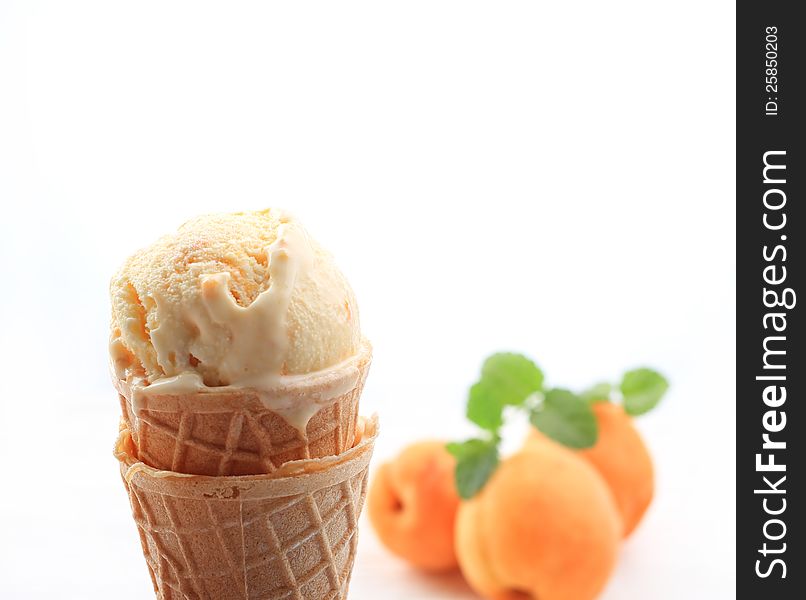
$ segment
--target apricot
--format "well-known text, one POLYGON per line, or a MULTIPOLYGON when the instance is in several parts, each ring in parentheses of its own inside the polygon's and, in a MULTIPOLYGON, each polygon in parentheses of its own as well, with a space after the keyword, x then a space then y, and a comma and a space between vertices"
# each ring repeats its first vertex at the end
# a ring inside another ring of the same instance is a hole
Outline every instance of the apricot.
POLYGON ((615 565, 620 541, 621 522, 611 494, 601 477, 589 464, 567 448, 546 440, 527 444, 520 452, 503 461, 480 493, 460 506, 456 523, 456 549, 462 573, 475 592, 490 600, 585 600, 595 598, 606 584, 615 565))
POLYGON ((623 537, 629 536, 641 521, 651 502, 654 494, 654 472, 652 459, 640 434, 634 425, 631 417, 625 413, 621 406, 608 402, 596 403, 593 408, 599 425, 599 439, 594 447, 581 451, 580 455, 591 463, 600 473, 608 484, 613 494, 624 524, 623 537))
MULTIPOLYGON (((595 467, 607 483, 613 495, 623 522, 623 538, 629 536, 641 521, 652 500, 654 492, 654 475, 653 462, 640 434, 635 427, 631 418, 620 405, 608 402, 601 402, 593 405, 593 410, 597 418, 599 429, 599 436, 596 444, 591 448, 579 451, 578 454, 595 467)), ((543 438, 541 433, 534 429, 531 438, 543 438)))
POLYGON ((368 496, 368 512, 369 518, 380 540, 395 554, 417 567, 431 572, 446 571, 458 567, 454 547, 454 524, 459 501, 454 482, 455 459, 445 448, 445 442, 428 440, 415 443, 404 449, 395 459, 380 466, 374 475, 368 496))

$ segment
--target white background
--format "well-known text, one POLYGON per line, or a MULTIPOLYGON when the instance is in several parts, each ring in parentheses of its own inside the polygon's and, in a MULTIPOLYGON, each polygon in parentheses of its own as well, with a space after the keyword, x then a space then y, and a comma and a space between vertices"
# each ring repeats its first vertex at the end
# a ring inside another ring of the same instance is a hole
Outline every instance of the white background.
MULTIPOLYGON (((111 450, 119 411, 107 373, 107 281, 126 255, 198 213, 282 206, 294 211, 335 255, 357 291, 364 329, 376 348, 373 369, 362 401, 364 413, 379 411, 384 425, 375 464, 421 436, 453 437, 472 432, 461 420, 465 393, 485 355, 502 348, 530 353, 554 383, 578 388, 642 363, 657 366, 674 385, 662 407, 639 422, 656 459, 657 499, 640 530, 626 544, 605 599, 729 598, 735 596, 735 413, 734 6, 729 2, 416 2, 53 2, 0 0, 0 303, 1 427, 0 594, 3 598, 149 598, 150 584, 111 450)), ((473 598, 458 577, 427 578, 416 574, 384 552, 365 523, 352 588, 357 600, 473 598)))

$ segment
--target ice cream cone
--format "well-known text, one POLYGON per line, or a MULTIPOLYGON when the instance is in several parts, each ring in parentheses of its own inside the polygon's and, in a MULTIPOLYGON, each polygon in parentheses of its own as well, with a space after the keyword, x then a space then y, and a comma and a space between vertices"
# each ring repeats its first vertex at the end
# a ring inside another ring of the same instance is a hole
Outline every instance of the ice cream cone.
POLYGON ((122 430, 115 449, 157 598, 166 600, 205 599, 225 600, 274 599, 310 600, 346 598, 357 544, 357 521, 365 499, 368 467, 377 431, 377 418, 359 422, 357 444, 339 455, 289 462, 268 475, 212 477, 161 471, 139 462, 129 430, 122 430))
POLYGON ((215 476, 246 475, 272 473, 286 462, 341 454, 354 446, 359 400, 371 361, 371 347, 365 342, 355 358, 334 368, 311 375, 291 377, 274 389, 258 391, 246 388, 205 388, 189 393, 144 393, 114 377, 125 422, 130 430, 137 457, 151 467, 179 473, 215 476))

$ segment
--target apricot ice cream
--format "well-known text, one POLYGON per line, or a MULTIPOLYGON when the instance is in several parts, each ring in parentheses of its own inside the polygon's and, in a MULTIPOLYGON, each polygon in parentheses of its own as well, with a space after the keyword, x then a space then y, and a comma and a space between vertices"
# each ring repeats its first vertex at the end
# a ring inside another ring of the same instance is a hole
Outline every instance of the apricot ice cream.
POLYGON ((144 384, 163 384, 167 378, 181 377, 198 385, 269 387, 277 376, 310 373, 333 366, 357 354, 361 340, 358 313, 353 291, 328 252, 324 251, 291 215, 271 208, 265 211, 201 216, 185 223, 179 230, 131 256, 114 277, 111 284, 112 312, 111 353, 118 376, 139 378, 144 384))

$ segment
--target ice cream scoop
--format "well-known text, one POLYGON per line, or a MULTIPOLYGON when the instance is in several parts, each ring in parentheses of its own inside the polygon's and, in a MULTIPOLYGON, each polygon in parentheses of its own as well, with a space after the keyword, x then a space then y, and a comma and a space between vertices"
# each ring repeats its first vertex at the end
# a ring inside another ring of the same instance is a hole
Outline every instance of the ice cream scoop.
POLYGON ((187 391, 192 388, 226 386, 260 389, 276 387, 280 377, 314 373, 333 367, 359 353, 361 337, 357 305, 352 290, 329 253, 321 248, 294 217, 281 210, 269 209, 265 211, 206 215, 186 222, 179 230, 131 256, 111 281, 112 319, 110 353, 117 378, 143 386, 187 391))
POLYGON ((332 259, 290 214, 271 208, 266 211, 200 216, 130 257, 111 281, 112 315, 110 354, 122 413, 140 459, 158 469, 201 475, 238 475, 270 473, 289 461, 337 455, 354 446, 359 400, 371 361, 371 346, 361 337, 356 303, 352 290, 332 259))

